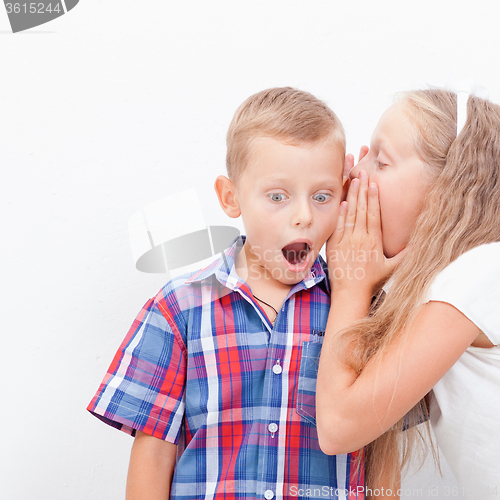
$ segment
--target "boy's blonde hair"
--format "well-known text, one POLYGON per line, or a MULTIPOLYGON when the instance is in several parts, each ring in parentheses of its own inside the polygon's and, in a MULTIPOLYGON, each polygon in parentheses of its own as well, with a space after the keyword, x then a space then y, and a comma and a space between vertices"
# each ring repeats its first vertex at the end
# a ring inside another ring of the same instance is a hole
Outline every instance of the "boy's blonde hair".
MULTIPOLYGON (((346 364, 359 374, 373 356, 383 361, 384 349, 397 339, 403 337, 422 306, 431 282, 438 273, 465 252, 482 244, 500 241, 500 106, 471 95, 467 104, 467 121, 462 131, 456 136, 457 98, 455 93, 438 89, 404 92, 396 105, 401 106, 415 128, 415 152, 427 165, 433 183, 425 198, 424 206, 411 235, 405 258, 393 274, 390 291, 380 306, 368 317, 347 328, 341 338, 338 348, 343 350, 346 364)), ((398 483, 402 466, 406 468, 423 432, 416 424, 426 420, 426 434, 430 440, 429 419, 429 398, 424 398, 402 419, 383 435, 367 446, 366 483, 370 487, 378 485, 382 476, 389 480, 393 489, 398 483), (408 424, 414 426, 406 430, 408 424)), ((431 441, 431 449, 436 459, 435 448, 431 441)))
POLYGON ((318 99, 310 93, 288 87, 281 87, 264 90, 249 97, 236 111, 227 134, 227 149, 226 164, 228 176, 233 182, 237 182, 244 170, 249 160, 251 142, 258 137, 268 137, 294 144, 319 142, 330 138, 338 148, 344 159, 346 144, 344 130, 340 121, 333 111, 322 101, 318 99))

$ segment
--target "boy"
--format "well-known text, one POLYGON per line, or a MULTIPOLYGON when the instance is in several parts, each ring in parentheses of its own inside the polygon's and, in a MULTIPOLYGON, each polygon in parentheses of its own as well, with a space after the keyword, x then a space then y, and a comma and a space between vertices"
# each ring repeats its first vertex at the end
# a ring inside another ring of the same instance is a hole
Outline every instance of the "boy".
POLYGON ((333 112, 311 94, 289 88, 274 88, 252 95, 236 112, 228 132, 227 177, 219 176, 214 184, 222 209, 231 217, 243 216, 246 236, 239 236, 220 258, 201 271, 175 278, 145 305, 117 353, 104 380, 88 409, 107 423, 135 436, 127 483, 127 499, 179 498, 184 500, 218 498, 276 499, 306 496, 325 498, 363 498, 363 462, 357 467, 353 455, 327 456, 320 451, 315 424, 315 388, 317 367, 330 303, 330 294, 325 262, 317 254, 334 230, 342 198, 345 139, 342 126, 333 112))

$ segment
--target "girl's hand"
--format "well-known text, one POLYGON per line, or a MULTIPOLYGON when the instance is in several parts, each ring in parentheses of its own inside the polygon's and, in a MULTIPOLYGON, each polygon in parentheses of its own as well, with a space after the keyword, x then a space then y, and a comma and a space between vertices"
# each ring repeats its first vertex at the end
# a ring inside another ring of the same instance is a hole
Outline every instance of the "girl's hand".
POLYGON ((372 296, 378 287, 393 271, 404 255, 404 250, 392 258, 387 259, 383 252, 380 210, 377 185, 373 182, 368 185, 368 176, 365 171, 361 171, 358 178, 352 180, 349 189, 347 200, 341 203, 337 228, 327 242, 326 254, 332 290, 348 289, 372 296))

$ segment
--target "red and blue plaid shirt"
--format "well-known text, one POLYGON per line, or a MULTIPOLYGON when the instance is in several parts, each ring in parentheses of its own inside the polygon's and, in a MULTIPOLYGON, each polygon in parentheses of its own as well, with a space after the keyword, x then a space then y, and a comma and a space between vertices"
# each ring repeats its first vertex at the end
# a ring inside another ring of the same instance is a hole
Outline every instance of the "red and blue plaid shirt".
POLYGON ((220 257, 203 270, 174 278, 156 296, 145 304, 117 352, 88 410, 107 423, 132 435, 139 430, 178 445, 177 461, 171 489, 171 498, 183 500, 202 499, 289 499, 297 497, 364 499, 364 464, 362 455, 359 468, 354 465, 357 454, 327 456, 319 448, 315 418, 315 386, 320 353, 330 305, 330 293, 324 260, 318 257, 305 279, 293 286, 281 308, 273 326, 245 283, 236 274, 234 261, 246 238, 241 235, 220 257))

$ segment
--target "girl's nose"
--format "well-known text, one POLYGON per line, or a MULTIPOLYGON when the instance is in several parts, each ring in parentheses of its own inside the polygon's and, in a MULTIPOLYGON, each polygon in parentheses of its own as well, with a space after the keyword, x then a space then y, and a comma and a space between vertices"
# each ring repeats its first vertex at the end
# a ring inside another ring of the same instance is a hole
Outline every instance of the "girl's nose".
POLYGON ((370 176, 369 166, 368 162, 364 160, 366 157, 361 160, 353 167, 349 173, 349 179, 351 180, 359 177, 359 174, 361 170, 365 170, 370 176))
POLYGON ((359 163, 351 169, 349 173, 349 179, 352 180, 355 178, 357 178, 359 176, 359 172, 360 170, 359 163))

